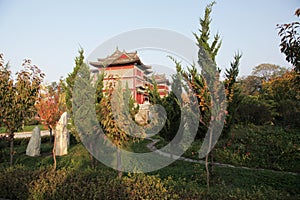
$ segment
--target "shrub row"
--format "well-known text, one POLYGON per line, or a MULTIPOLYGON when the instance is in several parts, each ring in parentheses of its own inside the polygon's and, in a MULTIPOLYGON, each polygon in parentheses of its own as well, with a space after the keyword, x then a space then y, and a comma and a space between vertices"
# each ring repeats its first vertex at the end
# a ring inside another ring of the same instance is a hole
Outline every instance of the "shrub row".
POLYGON ((20 165, 15 167, 5 169, 0 175, 0 198, 13 199, 287 199, 300 198, 297 196, 292 198, 288 193, 276 190, 274 188, 261 186, 254 186, 250 189, 240 188, 234 188, 218 183, 213 186, 209 194, 204 186, 200 187, 191 180, 180 179, 176 181, 171 178, 162 179, 157 176, 141 174, 129 174, 119 179, 115 171, 109 170, 94 170, 76 171, 61 169, 54 171, 50 169, 40 169, 33 171, 26 169, 20 165))
POLYGON ((167 181, 163 181, 159 178, 160 177, 142 174, 136 174, 125 176, 121 179, 117 178, 116 173, 110 170, 99 171, 95 170, 88 170, 79 172, 65 169, 61 169, 54 171, 51 169, 28 170, 21 166, 15 166, 15 167, 5 169, 0 175, 0 198, 15 199, 177 199, 178 196, 172 194, 167 187, 167 181))

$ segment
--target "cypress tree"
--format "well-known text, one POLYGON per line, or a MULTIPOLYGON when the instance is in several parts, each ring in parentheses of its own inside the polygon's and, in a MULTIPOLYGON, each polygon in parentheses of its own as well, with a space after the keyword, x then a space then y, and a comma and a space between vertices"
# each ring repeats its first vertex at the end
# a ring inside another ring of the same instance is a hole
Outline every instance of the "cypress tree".
POLYGON ((239 72, 239 68, 240 60, 242 56, 242 54, 238 53, 234 55, 234 60, 230 63, 230 68, 225 70, 225 76, 226 78, 224 82, 228 107, 227 108, 227 113, 226 122, 225 126, 223 130, 223 135, 224 137, 228 137, 229 132, 234 122, 235 115, 239 105, 242 99, 241 92, 240 88, 239 88, 237 83, 237 79, 239 72))
POLYGON ((82 48, 78 51, 79 53, 79 54, 75 59, 75 66, 72 73, 68 74, 68 76, 66 79, 66 84, 64 85, 64 89, 66 94, 65 99, 66 97, 66 104, 68 115, 70 116, 69 118, 68 129, 70 132, 75 138, 78 143, 80 140, 79 136, 76 130, 74 123, 73 111, 72 107, 72 103, 74 88, 75 79, 78 73, 78 71, 83 64, 84 62, 84 51, 82 48))

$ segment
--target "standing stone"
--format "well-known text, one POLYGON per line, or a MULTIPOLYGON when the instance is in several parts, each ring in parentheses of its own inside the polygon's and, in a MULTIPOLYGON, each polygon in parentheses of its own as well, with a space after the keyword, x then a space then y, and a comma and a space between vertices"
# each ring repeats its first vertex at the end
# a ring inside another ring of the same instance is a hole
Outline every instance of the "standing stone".
POLYGON ((138 124, 143 125, 147 125, 148 123, 150 111, 149 106, 150 108, 150 104, 149 101, 145 101, 144 103, 139 105, 139 108, 138 112, 135 116, 135 120, 138 124))
POLYGON ((36 126, 34 129, 26 150, 26 155, 33 157, 36 156, 40 156, 41 140, 41 135, 39 127, 36 126))
POLYGON ((68 120, 67 116, 67 112, 66 112, 64 113, 63 113, 59 121, 56 126, 55 131, 56 146, 55 147, 56 155, 59 156, 65 155, 67 154, 67 150, 69 145, 69 133, 67 129, 67 124, 68 120))

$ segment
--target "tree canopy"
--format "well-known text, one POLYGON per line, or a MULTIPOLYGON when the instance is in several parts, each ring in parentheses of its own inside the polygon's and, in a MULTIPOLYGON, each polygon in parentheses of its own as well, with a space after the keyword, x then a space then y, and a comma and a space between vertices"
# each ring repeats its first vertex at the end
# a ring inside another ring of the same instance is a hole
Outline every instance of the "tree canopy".
MULTIPOLYGON (((285 54, 286 58, 287 61, 291 63, 294 67, 294 70, 298 73, 300 73, 300 31, 299 33, 300 28, 300 24, 299 20, 294 22, 283 24, 278 24, 277 27, 279 30, 278 34, 281 38, 280 47, 280 51, 285 54)), ((300 15, 300 9, 295 10, 295 14, 298 18, 300 15)))
POLYGON ((13 148, 14 133, 21 129, 26 120, 31 119, 36 113, 35 104, 39 97, 39 92, 44 75, 37 66, 32 64, 31 60, 25 59, 22 64, 23 69, 16 73, 16 80, 13 80, 12 73, 9 69, 9 64, 4 64, 4 59, 3 54, 0 54, 0 114, 0 122, 1 126, 5 127, 10 140, 11 151, 10 164, 13 165, 14 146, 13 148))

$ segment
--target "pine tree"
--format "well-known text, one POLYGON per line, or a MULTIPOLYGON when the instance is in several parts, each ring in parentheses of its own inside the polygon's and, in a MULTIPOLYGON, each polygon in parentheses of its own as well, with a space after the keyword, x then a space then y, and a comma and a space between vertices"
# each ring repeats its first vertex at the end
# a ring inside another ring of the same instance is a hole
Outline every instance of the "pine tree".
POLYGON ((125 91, 125 94, 120 81, 116 81, 115 78, 110 76, 105 87, 105 92, 101 100, 100 105, 100 121, 103 128, 105 134, 110 141, 116 146, 117 150, 117 168, 119 177, 123 176, 122 175, 121 158, 121 148, 126 147, 129 143, 138 141, 138 138, 142 138, 144 135, 143 129, 135 124, 131 124, 133 123, 132 117, 129 111, 129 104, 130 94, 125 91))
POLYGON ((193 77, 200 77, 194 80, 196 83, 197 89, 196 95, 203 96, 207 95, 206 101, 200 101, 199 103, 201 106, 201 103, 208 107, 210 115, 209 118, 208 134, 205 137, 201 148, 199 152, 199 157, 203 157, 205 154, 205 158, 207 177, 207 187, 209 191, 210 172, 209 167, 209 155, 211 155, 210 163, 213 167, 213 148, 216 141, 218 130, 222 128, 223 123, 222 120, 225 114, 225 108, 224 97, 222 85, 219 80, 220 69, 217 66, 215 59, 218 52, 221 46, 221 43, 219 34, 216 34, 212 43, 209 42, 210 38, 210 26, 211 20, 210 15, 212 11, 212 8, 215 2, 213 2, 207 6, 205 10, 205 14, 203 19, 200 19, 200 23, 199 36, 195 32, 194 35, 197 41, 197 45, 199 46, 198 58, 198 62, 202 69, 201 73, 202 77, 193 75, 193 74, 197 74, 193 68, 190 72, 193 81, 193 77))
POLYGON ((64 89, 66 93, 66 104, 68 115, 70 116, 69 121, 70 119, 70 123, 68 123, 68 130, 70 130, 70 132, 75 138, 78 143, 80 140, 80 139, 75 127, 74 122, 73 112, 72 105, 73 98, 74 86, 75 79, 77 76, 78 71, 80 68, 84 63, 84 51, 82 48, 78 51, 80 55, 75 58, 75 66, 72 73, 70 73, 66 79, 66 84, 64 85, 64 89))
POLYGON ((211 99, 207 84, 205 80, 203 75, 196 69, 195 65, 190 66, 192 67, 188 67, 188 72, 183 74, 190 87, 193 91, 194 95, 195 94, 198 101, 198 105, 200 113, 199 126, 197 136, 197 138, 203 138, 207 130, 208 124, 209 126, 211 107, 211 99))
POLYGON ((136 114, 137 114, 139 110, 139 105, 137 104, 136 106, 135 103, 136 103, 132 96, 132 94, 129 88, 128 83, 129 82, 126 82, 125 89, 123 96, 123 98, 124 102, 128 102, 129 113, 130 113, 132 120, 134 120, 136 114))
POLYGON ((153 88, 148 88, 149 98, 150 103, 155 104, 162 104, 162 100, 158 91, 158 85, 154 78, 152 78, 152 80, 153 88))
POLYGON ((103 97, 104 84, 104 80, 105 74, 106 73, 102 72, 101 73, 97 75, 97 79, 95 85, 96 89, 95 96, 95 108, 97 116, 97 118, 99 122, 100 126, 101 125, 100 120, 101 114, 100 110, 101 110, 100 106, 101 106, 100 104, 103 97))
POLYGON ((181 103, 182 105, 181 98, 182 92, 181 81, 181 77, 179 73, 172 75, 172 80, 171 89, 172 89, 166 97, 162 99, 162 104, 166 111, 167 115, 166 123, 165 124, 160 134, 166 141, 171 141, 176 135, 178 131, 180 125, 181 119, 181 103))
POLYGON ((242 56, 242 54, 238 53, 234 56, 234 60, 230 65, 231 67, 225 71, 225 76, 226 78, 224 82, 228 107, 227 108, 227 113, 226 122, 225 126, 223 130, 223 137, 227 137, 232 126, 234 122, 235 115, 239 105, 240 104, 242 100, 241 91, 237 84, 237 79, 239 72, 239 68, 240 60, 242 56))
MULTIPOLYGON (((96 152, 95 148, 97 148, 97 139, 99 139, 99 132, 98 130, 99 126, 99 122, 96 117, 95 108, 99 105, 95 104, 96 99, 95 93, 95 89, 92 82, 89 66, 84 63, 77 69, 77 75, 73 83, 74 85, 72 93, 72 110, 73 114, 72 119, 74 131, 76 127, 76 136, 81 139, 83 143, 87 146, 90 152, 96 152)), ((91 153, 90 155, 91 166, 94 167, 95 165, 95 161, 91 153)), ((98 84, 102 84, 99 81, 98 84)))
POLYGON ((149 100, 150 102, 153 106, 150 107, 148 124, 147 125, 147 129, 148 129, 150 134, 153 134, 158 132, 163 128, 165 123, 167 123, 167 113, 166 113, 164 108, 163 107, 163 99, 165 98, 161 98, 158 90, 158 86, 157 82, 156 82, 153 77, 152 81, 153 87, 148 89, 149 96, 149 100))
POLYGON ((212 11, 212 7, 216 4, 216 2, 212 2, 207 6, 205 10, 205 14, 203 19, 200 18, 200 25, 201 29, 198 29, 198 30, 200 34, 199 36, 197 33, 193 33, 193 34, 197 41, 198 46, 199 46, 204 49, 210 58, 215 62, 215 58, 221 46, 220 35, 218 34, 217 33, 214 37, 213 43, 209 44, 210 36, 210 25, 211 21, 212 21, 210 16, 212 11))

